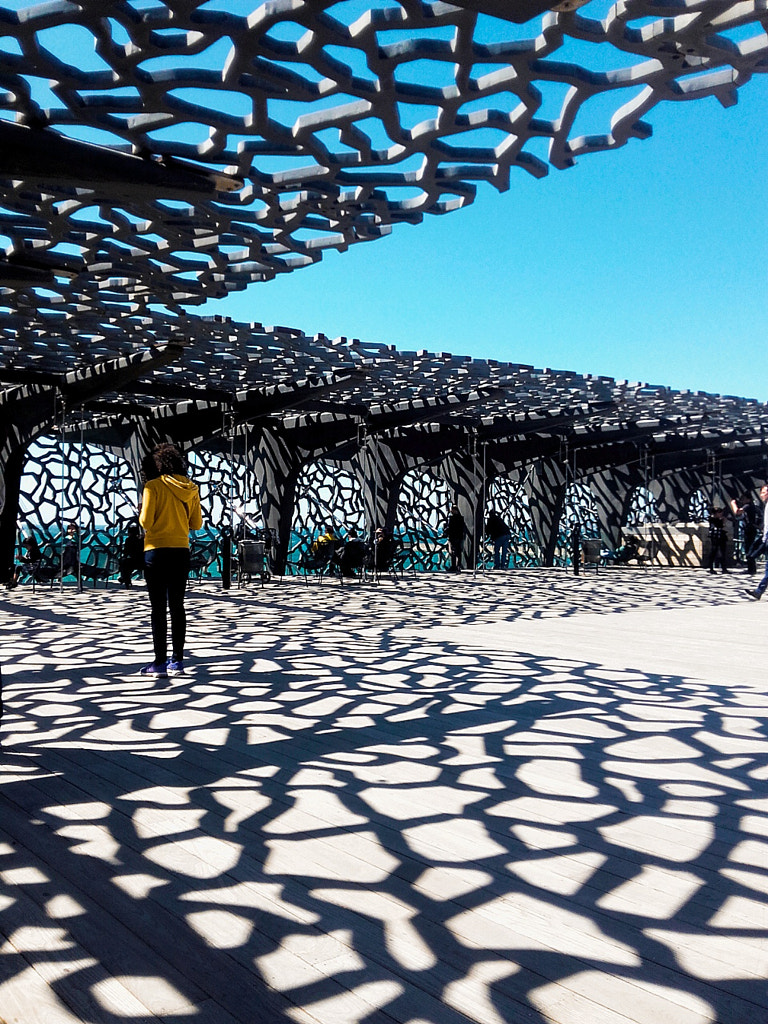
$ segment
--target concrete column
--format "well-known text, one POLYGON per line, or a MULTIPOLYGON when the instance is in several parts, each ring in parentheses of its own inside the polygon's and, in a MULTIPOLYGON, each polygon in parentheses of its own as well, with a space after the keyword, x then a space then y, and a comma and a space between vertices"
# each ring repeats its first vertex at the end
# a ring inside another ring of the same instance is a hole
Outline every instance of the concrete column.
POLYGON ((350 467, 360 481, 363 495, 366 526, 371 531, 381 525, 388 533, 394 530, 397 520, 398 504, 405 475, 414 468, 421 469, 426 468, 422 461, 374 437, 367 437, 360 451, 350 463, 350 467))
POLYGON ((588 483, 596 504, 601 535, 611 549, 616 549, 621 542, 623 526, 630 508, 632 497, 636 488, 644 485, 645 479, 642 466, 636 464, 630 465, 616 466, 598 471, 590 475, 585 482, 588 483))
POLYGON ((261 490, 262 513, 266 527, 274 531, 276 545, 273 554, 275 571, 279 574, 284 574, 290 542, 290 536, 296 497, 296 487, 307 453, 291 444, 279 426, 271 427, 260 431, 259 455, 262 461, 263 482, 261 490))
POLYGON ((565 470, 561 462, 555 459, 540 459, 535 461, 528 475, 526 490, 528 496, 533 525, 541 547, 542 561, 545 566, 553 566, 559 525, 565 503, 566 483, 565 470))
POLYGON ((464 567, 474 568, 481 538, 483 523, 483 493, 484 485, 482 464, 479 457, 463 452, 456 452, 442 459, 435 467, 435 472, 447 482, 451 490, 451 500, 456 502, 467 526, 462 553, 462 563, 464 567))

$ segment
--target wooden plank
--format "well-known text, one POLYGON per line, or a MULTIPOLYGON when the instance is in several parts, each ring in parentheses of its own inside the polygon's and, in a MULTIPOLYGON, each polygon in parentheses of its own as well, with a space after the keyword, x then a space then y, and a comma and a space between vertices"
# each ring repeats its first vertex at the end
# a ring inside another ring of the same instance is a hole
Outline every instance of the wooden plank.
MULTIPOLYGON (((585 892, 580 896, 575 897, 575 901, 581 906, 590 911, 596 920, 605 919, 606 926, 615 927, 614 914, 603 914, 596 910, 592 904, 595 897, 601 894, 602 889, 593 889, 592 892, 585 892)), ((330 824, 327 820, 321 821, 314 819, 306 821, 306 827, 311 828, 330 824)), ((502 881, 496 889, 502 893, 508 890, 508 882, 502 881)), ((695 914, 700 913, 700 905, 696 904, 691 921, 697 921, 695 914)), ((637 865, 634 865, 634 871, 627 871, 627 877, 631 878, 637 871, 637 865)), ((398 856, 402 856, 403 852, 407 854, 409 849, 397 849, 398 856)), ((749 939, 745 939, 744 945, 749 947, 749 939)), ((649 893, 649 899, 653 899, 652 893, 649 893)), ((173 766, 177 767, 175 761, 173 766)))
POLYGON ((109 973, 122 978, 125 986, 129 977, 153 977, 161 973, 173 990, 178 989, 191 1006, 204 1000, 204 996, 218 1003, 236 1019, 247 1023, 280 1021, 285 1002, 271 997, 264 987, 259 985, 251 972, 238 970, 225 951, 214 951, 197 940, 184 921, 155 900, 130 899, 113 882, 114 869, 93 858, 88 858, 86 875, 77 859, 66 855, 60 841, 47 830, 29 824, 23 812, 8 804, 2 827, 27 849, 37 863, 42 863, 63 888, 89 909, 85 919, 72 919, 68 926, 77 936, 79 943, 96 957, 109 973), (92 927, 95 937, 92 950, 89 934, 92 927), (106 938, 113 929, 114 936, 106 938))

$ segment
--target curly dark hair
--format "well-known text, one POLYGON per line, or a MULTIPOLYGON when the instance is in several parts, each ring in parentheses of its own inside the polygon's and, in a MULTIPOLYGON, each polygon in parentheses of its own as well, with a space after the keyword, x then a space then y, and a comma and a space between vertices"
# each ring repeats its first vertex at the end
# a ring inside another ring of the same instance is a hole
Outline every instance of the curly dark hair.
POLYGON ((186 461, 180 450, 174 445, 170 443, 161 443, 154 448, 151 454, 159 475, 186 475, 186 461))
POLYGON ((148 453, 143 456, 141 463, 141 475, 142 483, 146 484, 147 480, 156 479, 160 474, 155 463, 152 453, 148 453))

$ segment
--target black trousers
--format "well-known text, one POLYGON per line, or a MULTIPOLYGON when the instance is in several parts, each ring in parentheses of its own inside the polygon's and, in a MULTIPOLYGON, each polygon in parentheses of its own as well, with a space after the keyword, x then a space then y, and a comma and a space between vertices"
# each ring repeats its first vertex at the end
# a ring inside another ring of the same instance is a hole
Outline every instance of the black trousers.
POLYGON ((714 571, 716 561, 722 570, 726 571, 726 554, 727 538, 725 534, 722 534, 710 535, 710 541, 711 547, 710 552, 709 567, 710 571, 714 571))
POLYGON ((758 535, 758 531, 756 526, 745 525, 743 537, 745 560, 748 574, 753 575, 756 573, 756 557, 754 553, 750 553, 754 548, 758 535))
POLYGON ((190 562, 190 554, 188 548, 159 548, 144 551, 144 571, 151 608, 151 621, 155 664, 161 664, 167 661, 168 655, 167 632, 167 619, 170 612, 171 628, 171 646, 173 660, 183 660, 186 631, 186 614, 184 604, 184 597, 190 562))

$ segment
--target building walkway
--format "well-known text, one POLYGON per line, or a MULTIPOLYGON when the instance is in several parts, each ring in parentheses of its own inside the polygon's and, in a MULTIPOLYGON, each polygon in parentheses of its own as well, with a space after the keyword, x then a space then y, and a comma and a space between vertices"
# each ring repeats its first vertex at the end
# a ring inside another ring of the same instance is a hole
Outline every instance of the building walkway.
POLYGON ((0 731, 0 1021, 6 1024, 375 1024, 736 1024, 764 1020, 768 1003, 768 698, 765 672, 768 607, 743 600, 744 574, 613 568, 575 578, 563 570, 520 570, 500 574, 414 577, 372 585, 286 580, 226 593, 195 583, 189 595, 189 675, 164 681, 132 674, 150 658, 148 611, 144 589, 75 592, 20 588, 0 602, 5 712, 0 731))

